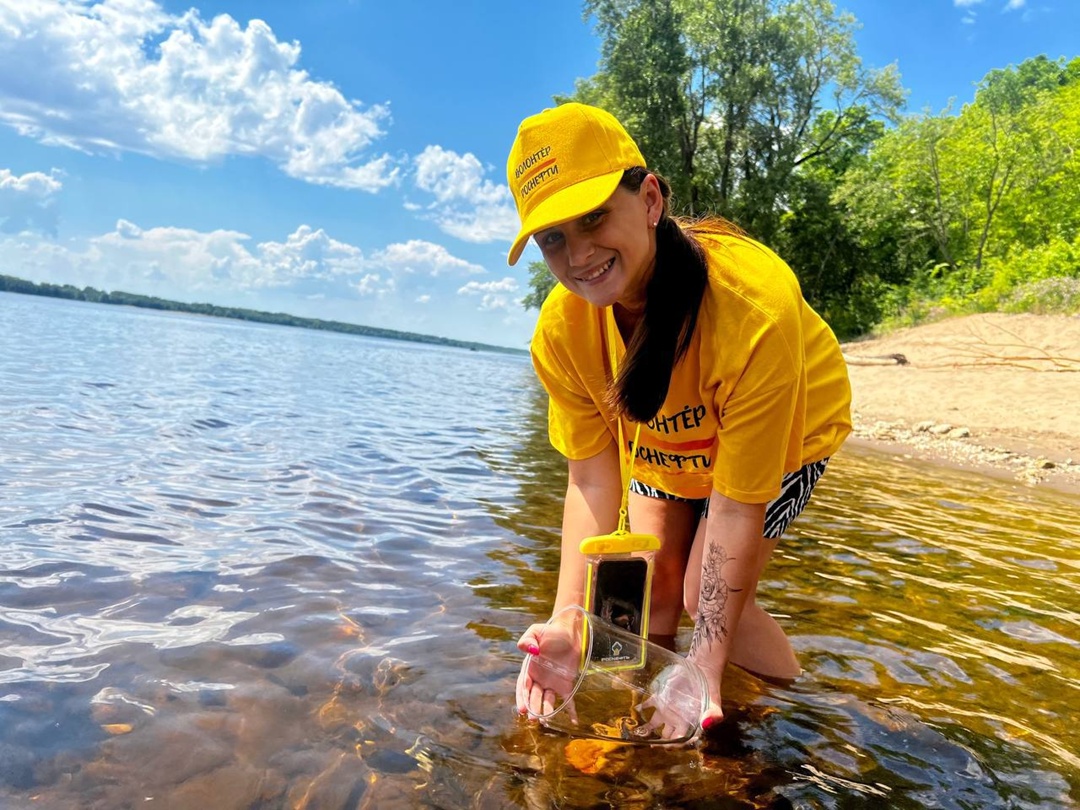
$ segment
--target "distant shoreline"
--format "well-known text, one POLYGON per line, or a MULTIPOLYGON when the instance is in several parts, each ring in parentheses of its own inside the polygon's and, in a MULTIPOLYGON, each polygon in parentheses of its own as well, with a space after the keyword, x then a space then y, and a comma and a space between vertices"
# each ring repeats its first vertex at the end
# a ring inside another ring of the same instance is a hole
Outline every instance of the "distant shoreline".
POLYGON ((367 326, 242 308, 199 303, 188 303, 120 291, 108 292, 89 287, 79 288, 69 284, 61 285, 34 282, 16 277, 0 274, 0 292, 5 292, 95 303, 123 305, 162 311, 171 311, 215 317, 389 339, 508 354, 525 355, 527 350, 367 326))

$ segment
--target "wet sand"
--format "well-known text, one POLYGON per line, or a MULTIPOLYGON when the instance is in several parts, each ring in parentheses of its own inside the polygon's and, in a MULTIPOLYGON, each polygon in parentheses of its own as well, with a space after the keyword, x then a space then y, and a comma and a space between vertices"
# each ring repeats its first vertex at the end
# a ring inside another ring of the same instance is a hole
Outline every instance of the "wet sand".
POLYGON ((1045 316, 992 313, 960 317, 898 331, 876 338, 845 344, 853 392, 854 443, 868 443, 899 454, 1010 478, 1027 484, 1080 494, 1080 316, 1045 316))

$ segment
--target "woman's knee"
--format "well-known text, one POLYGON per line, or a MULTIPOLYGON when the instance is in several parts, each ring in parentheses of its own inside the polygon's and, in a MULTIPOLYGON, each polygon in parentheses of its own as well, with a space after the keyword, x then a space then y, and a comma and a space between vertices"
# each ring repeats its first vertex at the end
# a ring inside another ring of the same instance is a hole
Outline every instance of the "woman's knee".
POLYGON ((657 566, 654 570, 653 574, 650 612, 652 616, 651 625, 661 633, 674 633, 682 611, 682 570, 675 570, 670 566, 657 566))
POLYGON ((679 555, 657 555, 654 561, 653 579, 654 583, 654 590, 660 590, 671 599, 677 602, 681 597, 686 569, 686 563, 685 556, 679 555))
POLYGON ((687 568, 687 561, 694 537, 696 516, 693 507, 685 502, 649 497, 632 492, 629 503, 631 528, 636 532, 655 535, 661 539, 661 548, 655 554, 652 577, 652 600, 651 609, 654 616, 662 617, 662 624, 676 624, 682 612, 683 579, 687 568))

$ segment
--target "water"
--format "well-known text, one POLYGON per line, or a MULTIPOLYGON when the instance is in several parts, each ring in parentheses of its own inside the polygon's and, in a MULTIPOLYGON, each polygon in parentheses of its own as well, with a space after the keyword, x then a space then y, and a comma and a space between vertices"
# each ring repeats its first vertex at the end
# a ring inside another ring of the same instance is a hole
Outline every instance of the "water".
POLYGON ((519 631, 547 614, 556 579, 563 464, 546 445, 544 405, 526 358, 0 293, 0 807, 75 808, 634 807, 1070 807, 1080 800, 1080 514, 1076 499, 850 447, 838 456, 758 589, 766 608, 782 617, 807 672, 792 687, 769 686, 735 670, 725 681, 727 723, 716 741, 685 749, 586 750, 516 719, 512 702, 519 631))

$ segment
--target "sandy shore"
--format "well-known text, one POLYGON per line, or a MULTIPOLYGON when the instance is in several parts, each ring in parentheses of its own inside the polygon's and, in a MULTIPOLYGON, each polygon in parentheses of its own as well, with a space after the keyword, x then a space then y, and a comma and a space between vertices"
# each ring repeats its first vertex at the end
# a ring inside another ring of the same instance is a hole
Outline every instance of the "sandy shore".
POLYGON ((960 317, 900 331, 878 338, 845 344, 853 392, 854 442, 868 442, 923 459, 945 463, 1007 477, 1029 484, 1080 494, 1080 316, 1007 315, 995 313, 960 317))

